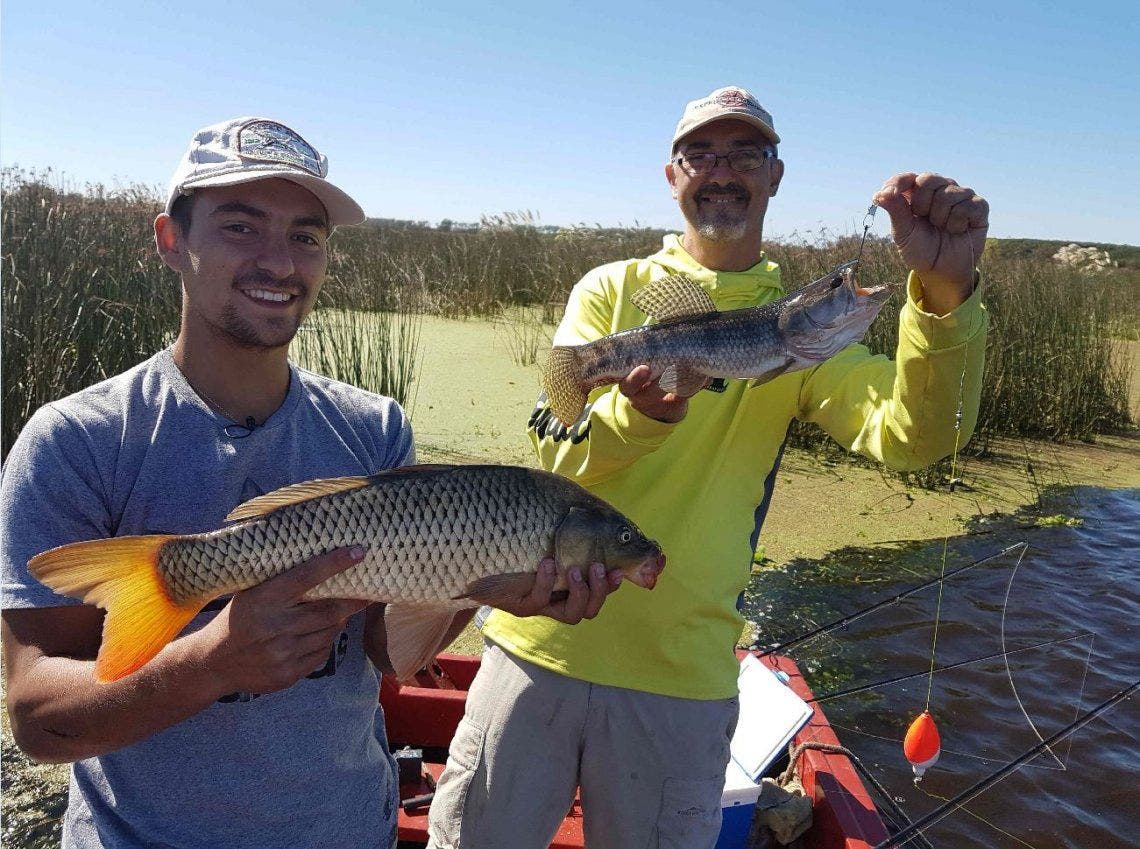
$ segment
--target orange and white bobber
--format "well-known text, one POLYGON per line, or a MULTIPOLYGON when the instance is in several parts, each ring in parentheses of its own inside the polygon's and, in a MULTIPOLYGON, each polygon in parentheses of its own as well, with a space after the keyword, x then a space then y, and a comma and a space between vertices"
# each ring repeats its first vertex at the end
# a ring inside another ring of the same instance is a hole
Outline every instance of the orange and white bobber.
POLYGON ((910 724, 903 743, 904 755, 911 764, 916 784, 920 781, 926 770, 937 762, 940 754, 940 736, 934 720, 928 711, 925 711, 910 724))

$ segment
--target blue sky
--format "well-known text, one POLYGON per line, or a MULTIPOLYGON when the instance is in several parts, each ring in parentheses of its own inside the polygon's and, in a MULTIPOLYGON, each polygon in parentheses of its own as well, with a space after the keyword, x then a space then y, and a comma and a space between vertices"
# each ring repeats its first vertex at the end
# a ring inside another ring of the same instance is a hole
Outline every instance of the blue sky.
MULTIPOLYGON (((788 173, 770 208, 766 236, 855 231, 873 191, 896 170, 937 170, 973 187, 991 202, 991 235, 1139 244, 1140 240, 1140 58, 1140 18, 1131 4, 1016 2, 895 3, 641 2, 438 2, 165 4, 4 0, 0 38, 0 163, 60 171, 73 183, 164 185, 192 134, 201 126, 235 115, 264 115, 290 124, 330 157, 332 178, 352 193, 372 217, 473 221, 485 214, 530 210, 545 224, 680 226, 681 219, 661 174, 672 130, 685 102, 726 83, 746 86, 773 112, 788 173)), ((874 232, 886 233, 886 217, 880 214, 874 232)))

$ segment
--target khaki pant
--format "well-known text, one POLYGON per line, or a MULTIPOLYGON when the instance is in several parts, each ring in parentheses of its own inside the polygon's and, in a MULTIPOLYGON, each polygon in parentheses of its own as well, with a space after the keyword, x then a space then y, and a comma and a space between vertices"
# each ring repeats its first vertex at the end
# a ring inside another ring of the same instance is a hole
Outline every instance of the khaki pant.
POLYGON ((430 849, 547 849, 580 784, 586 847, 599 849, 707 849, 716 843, 721 821, 720 801, 731 740, 738 717, 738 700, 688 700, 593 684, 546 671, 488 643, 429 812, 430 849))

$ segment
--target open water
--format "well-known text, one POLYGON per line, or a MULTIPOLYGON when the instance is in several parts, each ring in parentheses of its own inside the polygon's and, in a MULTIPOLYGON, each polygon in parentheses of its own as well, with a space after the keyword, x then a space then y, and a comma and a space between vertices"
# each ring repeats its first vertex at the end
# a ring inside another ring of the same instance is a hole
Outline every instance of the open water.
MULTIPOLYGON (((1044 507, 1001 521, 978 520, 968 534, 949 540, 947 572, 1025 539, 1030 546, 1015 571, 1019 550, 968 570, 945 582, 935 658, 938 666, 1002 652, 1002 622, 1004 614, 1006 651, 1072 636, 1069 641, 1010 655, 982 661, 934 675, 929 705, 942 737, 942 758, 916 789, 900 746, 908 724, 927 704, 928 675, 820 703, 844 745, 855 751, 914 821, 1039 743, 1054 733, 1140 677, 1140 491, 1076 488, 1051 492, 1044 507)), ((934 847, 1115 849, 1140 845, 1140 714, 1135 696, 1119 704, 925 832, 934 847)), ((904 544, 886 549, 847 549, 820 561, 802 561, 756 577, 746 599, 746 615, 759 625, 759 646, 776 644, 893 596, 940 573, 943 544, 904 544)), ((937 585, 791 651, 817 696, 930 669, 937 585)))

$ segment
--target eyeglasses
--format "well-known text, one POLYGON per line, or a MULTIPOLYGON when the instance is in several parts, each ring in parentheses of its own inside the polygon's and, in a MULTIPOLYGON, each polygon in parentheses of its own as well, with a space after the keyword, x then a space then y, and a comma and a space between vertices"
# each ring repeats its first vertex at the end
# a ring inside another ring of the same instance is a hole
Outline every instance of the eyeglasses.
POLYGON ((739 173, 757 169, 763 166, 765 161, 776 157, 776 152, 766 147, 765 149, 748 149, 734 150, 726 154, 719 154, 712 152, 698 152, 678 154, 673 161, 678 164, 691 176, 705 175, 713 171, 723 158, 732 170, 739 173))

